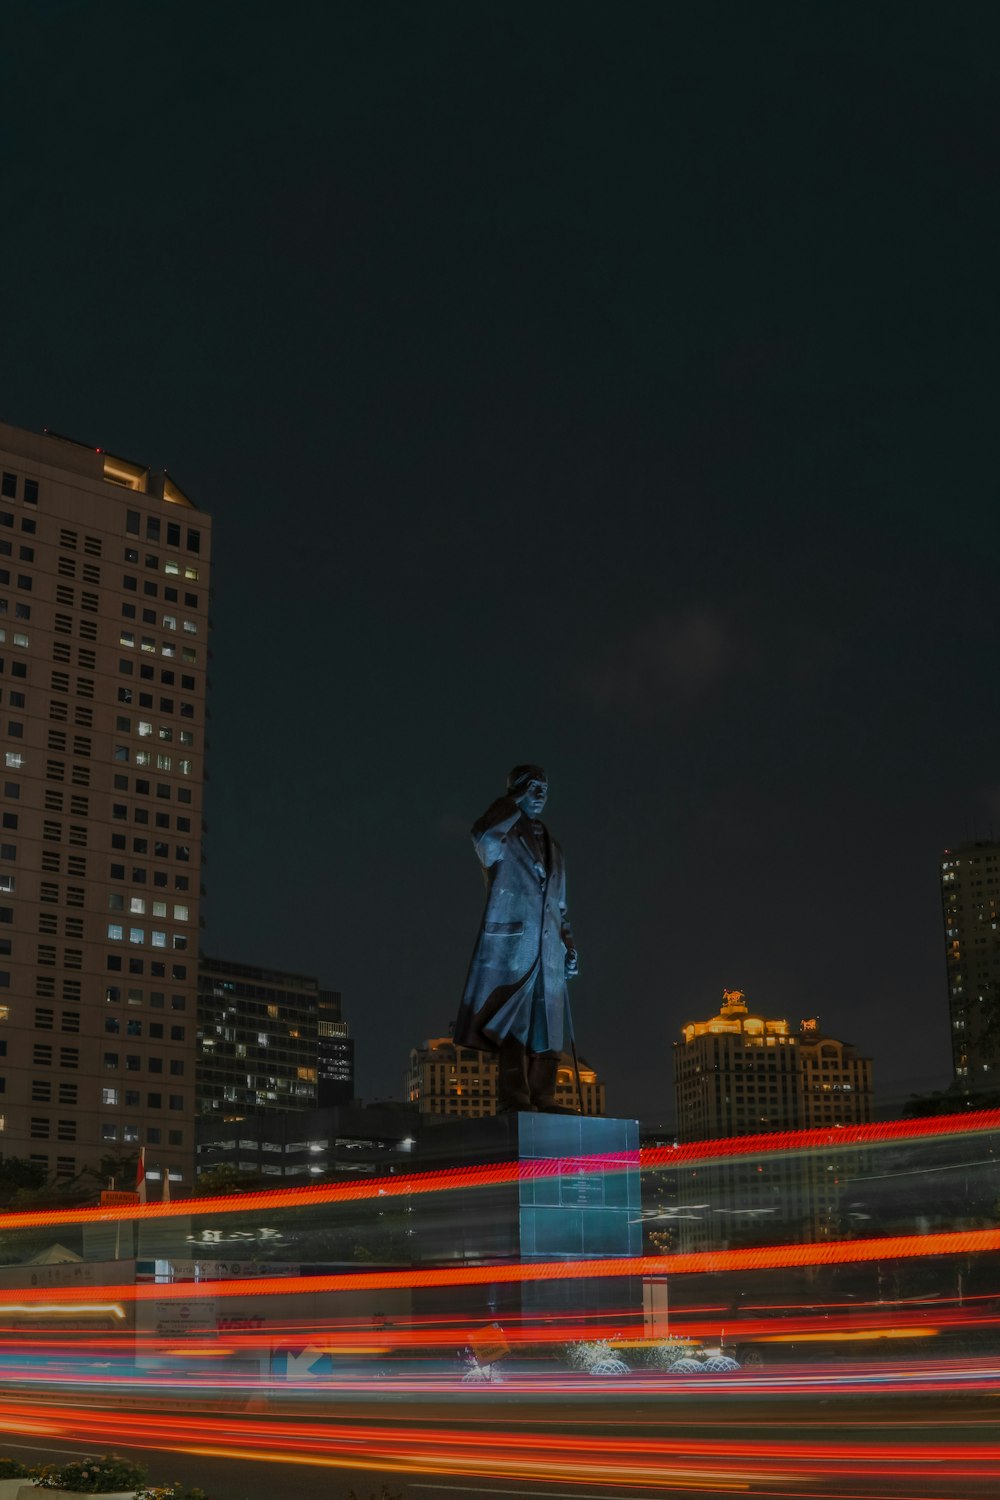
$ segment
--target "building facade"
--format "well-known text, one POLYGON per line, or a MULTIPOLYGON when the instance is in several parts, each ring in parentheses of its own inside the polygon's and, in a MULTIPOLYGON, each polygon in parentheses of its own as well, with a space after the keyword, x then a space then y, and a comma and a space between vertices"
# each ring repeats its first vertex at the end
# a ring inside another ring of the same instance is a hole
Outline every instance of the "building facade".
POLYGON ((765 1018, 751 1012, 742 991, 725 991, 719 1014, 703 1022, 688 1023, 683 1029, 683 1041, 673 1044, 679 1140, 686 1141, 867 1122, 871 1117, 871 1063, 854 1046, 822 1033, 816 1020, 803 1020, 797 1033, 792 1033, 786 1020, 765 1018))
MULTIPOLYGON (((473 1118, 496 1115, 498 1105, 498 1062, 496 1053, 456 1046, 450 1037, 427 1040, 422 1047, 412 1049, 405 1085, 405 1098, 418 1107, 420 1113, 473 1118)), ((579 1062, 583 1114, 601 1116, 605 1115, 605 1085, 583 1058, 579 1062)), ((569 1109, 578 1109, 573 1060, 564 1053, 558 1073, 556 1095, 557 1103, 569 1109)))
POLYGON ((353 1045, 341 1014, 340 994, 321 990, 317 978, 203 956, 199 964, 197 1099, 199 1114, 234 1118, 269 1111, 310 1111, 329 1104, 348 1103, 353 1095, 353 1045))
POLYGON ((1000 1082, 1000 842, 976 842, 943 853, 940 870, 950 1028, 955 1081, 970 1094, 983 1087, 996 1088, 1000 1082))
POLYGON ((62 1181, 146 1146, 148 1175, 189 1184, 194 1153, 196 1014, 211 522, 165 473, 50 434, 38 435, 0 424, 0 685, 4 764, 0 801, 0 1153, 29 1158, 62 1181))
POLYGON ((198 1122, 197 1175, 222 1165, 275 1178, 307 1180, 342 1176, 373 1175, 411 1169, 418 1119, 416 1112, 406 1105, 386 1103, 366 1107, 357 1103, 303 1111, 275 1110, 253 1112, 238 1120, 202 1117, 198 1122))
POLYGON ((870 1122, 872 1108, 871 1063, 852 1046, 822 1032, 816 1019, 803 1020, 794 1034, 785 1019, 768 1019, 751 1011, 742 991, 725 991, 719 1014, 705 1021, 688 1023, 674 1049, 679 1141, 683 1142, 802 1130, 830 1129, 834 1149, 728 1157, 726 1152, 677 1172, 678 1213, 673 1228, 677 1247, 687 1252, 749 1245, 779 1238, 809 1242, 841 1235, 844 1224, 843 1183, 855 1180, 866 1169, 859 1150, 837 1148, 833 1134, 838 1127, 870 1122))
POLYGON ((321 1108, 347 1106, 353 1101, 355 1093, 354 1039, 350 1037, 348 1025, 342 1015, 342 1000, 339 992, 322 989, 319 993, 317 1020, 318 1103, 321 1108))

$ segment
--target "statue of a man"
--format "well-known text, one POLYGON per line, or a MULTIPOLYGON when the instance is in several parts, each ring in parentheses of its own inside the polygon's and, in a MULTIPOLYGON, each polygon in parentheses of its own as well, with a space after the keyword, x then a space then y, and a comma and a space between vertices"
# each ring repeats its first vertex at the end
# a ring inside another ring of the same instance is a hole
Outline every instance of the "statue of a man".
POLYGON ((518 765, 508 775, 506 795, 494 802, 472 828, 472 837, 487 883, 486 906, 453 1036, 458 1045, 499 1052, 499 1109, 560 1112, 555 1100, 559 1058, 569 1036, 566 981, 577 974, 577 953, 567 913, 562 851, 539 818, 549 792, 545 771, 537 765, 518 765))

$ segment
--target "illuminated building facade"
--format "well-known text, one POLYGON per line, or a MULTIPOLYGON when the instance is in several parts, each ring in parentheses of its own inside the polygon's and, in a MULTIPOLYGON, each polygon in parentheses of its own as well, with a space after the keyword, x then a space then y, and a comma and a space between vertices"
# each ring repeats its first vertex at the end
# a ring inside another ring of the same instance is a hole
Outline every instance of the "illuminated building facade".
POLYGON ((307 1111, 333 1104, 348 1103, 353 1095, 353 1045, 341 1013, 340 994, 320 989, 317 978, 204 956, 199 965, 197 1094, 199 1114, 234 1118, 262 1111, 307 1111))
POLYGON ((941 863, 941 884, 953 1066, 956 1081, 970 1093, 984 1086, 996 1087, 1000 1074, 1000 842, 976 842, 944 853, 941 863))
POLYGON ((820 1032, 817 1020, 803 1020, 798 1033, 792 1033, 786 1020, 773 1020, 751 1013, 742 991, 725 991, 719 1014, 704 1022, 689 1022, 683 1029, 683 1040, 674 1045, 679 1140, 683 1141, 867 1122, 871 1117, 871 1064, 855 1047, 820 1032))
MULTIPOLYGON (((872 1120, 871 1063, 853 1046, 823 1033, 815 1019, 804 1020, 795 1034, 784 1019, 771 1019, 752 1013, 742 991, 725 991, 719 1014, 704 1022, 688 1023, 674 1049, 679 1141, 689 1141, 862 1124, 872 1120)), ((765 1239, 777 1223, 791 1239, 811 1240, 837 1234, 842 1214, 840 1184, 859 1172, 856 1153, 849 1151, 815 1157, 771 1153, 709 1163, 679 1174, 679 1243, 685 1250, 723 1248, 765 1239)))
MULTIPOLYGON (((452 1038, 429 1039, 422 1047, 411 1049, 409 1070, 405 1081, 405 1098, 416 1105, 421 1113, 473 1118, 496 1115, 498 1102, 498 1062, 496 1053, 456 1046, 452 1038)), ((581 1057, 579 1063, 584 1115, 601 1116, 605 1115, 605 1084, 581 1057)), ((572 1059, 564 1053, 559 1068, 556 1093, 556 1103, 569 1109, 577 1109, 576 1087, 572 1059)))
POLYGON ((146 1146, 148 1175, 189 1183, 194 1150, 196 1010, 211 522, 166 474, 65 439, 0 425, 0 686, 4 764, 0 800, 0 1150, 5 1157, 27 1157, 62 1181, 146 1146))

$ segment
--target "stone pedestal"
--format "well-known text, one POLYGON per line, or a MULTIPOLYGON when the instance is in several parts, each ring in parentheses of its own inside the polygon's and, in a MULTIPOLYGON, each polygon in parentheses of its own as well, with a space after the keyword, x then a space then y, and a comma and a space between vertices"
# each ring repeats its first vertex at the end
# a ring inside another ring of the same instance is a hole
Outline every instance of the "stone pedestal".
MULTIPOLYGON (((469 1169, 469 1186, 414 1199, 413 1214, 417 1264, 470 1265, 497 1262, 528 1266, 543 1262, 626 1258, 642 1254, 638 1123, 633 1120, 520 1112, 474 1120, 445 1120, 426 1127, 421 1136, 418 1161, 425 1170, 469 1169), (517 1172, 512 1181, 481 1182, 482 1169, 501 1164, 516 1164, 517 1172)), ((642 1324, 642 1287, 639 1278, 620 1277, 544 1278, 453 1289, 424 1296, 421 1311, 440 1315, 447 1308, 472 1318, 515 1319, 526 1329, 562 1318, 603 1327, 620 1314, 621 1332, 642 1324)))

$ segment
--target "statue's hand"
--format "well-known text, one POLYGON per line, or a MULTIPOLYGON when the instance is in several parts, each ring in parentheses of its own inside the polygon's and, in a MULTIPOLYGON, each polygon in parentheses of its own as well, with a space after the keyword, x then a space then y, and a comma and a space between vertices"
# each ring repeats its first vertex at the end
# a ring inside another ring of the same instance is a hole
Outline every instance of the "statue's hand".
POLYGON ((565 957, 565 976, 567 979, 578 976, 578 955, 576 949, 567 949, 565 957))

